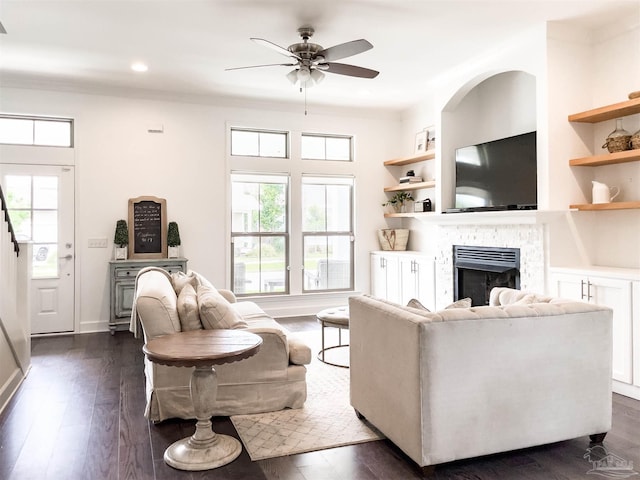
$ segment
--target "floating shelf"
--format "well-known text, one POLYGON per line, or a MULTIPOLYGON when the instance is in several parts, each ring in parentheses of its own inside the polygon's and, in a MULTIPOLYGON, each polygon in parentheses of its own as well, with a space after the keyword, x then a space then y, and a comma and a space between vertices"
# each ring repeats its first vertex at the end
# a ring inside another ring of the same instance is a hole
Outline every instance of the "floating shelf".
POLYGON ((596 123, 625 116, 632 115, 640 113, 640 98, 633 99, 610 105, 574 114, 568 116, 568 120, 571 122, 592 123, 596 123))
POLYGON ((385 187, 383 191, 387 192, 409 191, 416 190, 426 188, 430 188, 435 187, 436 181, 427 181, 425 182, 411 183, 401 184, 389 187, 385 187))
POLYGON ((602 204, 580 204, 570 205, 570 209, 576 209, 580 211, 592 211, 613 210, 640 209, 640 201, 634 201, 630 202, 614 202, 602 204))
POLYGON ((635 149, 633 150, 628 150, 619 152, 572 159, 568 162, 570 166, 598 166, 631 162, 640 161, 640 149, 635 149))
POLYGON ((429 150, 422 154, 404 157, 399 158, 385 161, 384 164, 386 166, 398 166, 411 164, 416 163, 427 160, 431 160, 435 158, 436 154, 435 150, 429 150))
POLYGON ((435 212, 407 212, 405 213, 385 213, 384 216, 386 218, 410 218, 421 217, 431 215, 435 215, 435 212))

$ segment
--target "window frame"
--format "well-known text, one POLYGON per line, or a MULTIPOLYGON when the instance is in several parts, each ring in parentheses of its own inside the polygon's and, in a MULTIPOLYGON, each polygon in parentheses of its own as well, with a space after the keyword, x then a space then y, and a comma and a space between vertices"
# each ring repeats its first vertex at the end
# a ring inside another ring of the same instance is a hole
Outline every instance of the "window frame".
POLYGON ((0 113, 0 119, 12 119, 16 120, 29 121, 32 123, 31 130, 31 143, 12 142, 0 141, 0 145, 10 145, 29 146, 42 147, 65 148, 74 148, 74 119, 65 117, 53 117, 41 116, 21 115, 0 113), (36 143, 36 122, 61 123, 69 124, 69 145, 59 145, 44 143, 36 143))
MULTIPOLYGON (((290 239, 291 235, 290 206, 291 178, 289 174, 273 172, 231 171, 231 191, 233 191, 234 176, 259 176, 264 178, 273 177, 286 178, 285 187, 285 209, 284 230, 281 232, 264 232, 258 231, 236 232, 233 228, 233 221, 230 222, 230 257, 231 289, 237 297, 268 296, 290 295, 290 239), (244 293, 237 292, 235 287, 236 283, 236 268, 235 243, 237 239, 248 238, 254 237, 259 239, 268 238, 284 238, 284 287, 283 291, 270 292, 264 291, 261 284, 258 292, 244 293)), ((231 215, 233 215, 233 199, 231 196, 230 209, 231 215)), ((256 181, 257 184, 266 184, 271 183, 264 181, 256 181)))
MULTIPOLYGON (((345 185, 349 187, 350 210, 349 213, 349 230, 336 230, 310 231, 304 230, 304 221, 301 222, 300 232, 302 245, 302 290, 302 294, 332 292, 353 291, 355 287, 355 181, 355 176, 350 174, 340 175, 316 174, 303 174, 300 180, 301 190, 301 202, 304 203, 304 187, 305 183, 309 184, 326 186, 333 185, 345 185), (332 237, 345 237, 346 235, 349 239, 349 286, 341 288, 307 289, 305 279, 307 273, 304 267, 305 259, 305 239, 312 237, 322 237, 328 240, 332 237), (328 183, 305 182, 305 179, 319 179, 350 180, 347 182, 326 182, 328 183)), ((326 207, 326 195, 325 198, 325 215, 327 210, 326 207)), ((325 216, 325 223, 328 223, 326 215, 325 216)))
POLYGON ((229 153, 230 157, 268 158, 271 159, 290 159, 290 132, 282 130, 275 130, 239 127, 230 127, 229 136, 229 153), (233 153, 233 131, 248 133, 256 133, 258 136, 258 155, 242 155, 233 153), (285 139, 285 149, 284 156, 260 155, 260 134, 276 134, 283 135, 285 139))
POLYGON ((354 135, 325 134, 321 133, 302 132, 300 140, 300 156, 303 161, 339 162, 354 163, 354 135), (326 151, 326 139, 349 139, 349 157, 347 160, 331 158, 327 158, 326 151), (304 137, 308 137, 321 138, 325 140, 325 147, 324 149, 325 153, 324 158, 314 158, 304 157, 303 148, 304 137))

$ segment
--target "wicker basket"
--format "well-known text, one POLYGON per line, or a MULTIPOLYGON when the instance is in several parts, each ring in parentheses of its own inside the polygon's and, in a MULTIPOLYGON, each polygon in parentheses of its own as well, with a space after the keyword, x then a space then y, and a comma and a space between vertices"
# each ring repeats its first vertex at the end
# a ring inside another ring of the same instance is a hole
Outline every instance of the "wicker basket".
POLYGON ((621 152, 630 149, 630 143, 631 135, 622 135, 624 136, 612 137, 608 137, 603 147, 608 149, 609 153, 621 152))
POLYGON ((378 231, 378 237, 381 249, 387 251, 393 250, 398 251, 402 251, 406 250, 410 229, 382 229, 378 231))

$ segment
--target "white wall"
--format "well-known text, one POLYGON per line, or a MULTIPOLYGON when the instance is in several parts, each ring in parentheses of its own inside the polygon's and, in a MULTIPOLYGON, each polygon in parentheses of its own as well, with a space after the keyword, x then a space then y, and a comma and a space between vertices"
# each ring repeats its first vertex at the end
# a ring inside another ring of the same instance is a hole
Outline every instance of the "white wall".
MULTIPOLYGON (((369 270, 368 251, 378 248, 375 230, 381 226, 381 216, 368 214, 372 200, 379 197, 384 183, 384 172, 378 166, 396 152, 399 124, 396 116, 379 112, 309 109, 309 115, 303 115, 303 105, 281 107, 249 104, 226 106, 75 93, 3 88, 0 92, 0 111, 5 112, 71 117, 75 119, 76 165, 76 232, 79 315, 78 331, 106 330, 109 318, 109 291, 108 262, 112 257, 112 243, 116 220, 127 217, 127 199, 143 195, 152 195, 167 199, 168 220, 179 222, 182 243, 182 254, 189 259, 189 267, 200 272, 218 286, 228 286, 227 256, 230 249, 227 228, 227 197, 226 144, 228 124, 265 128, 322 132, 354 135, 356 139, 356 290, 369 291, 369 270), (109 249, 87 248, 88 238, 108 238, 109 249), (164 134, 147 133, 147 128, 164 125, 164 134)), ((312 301, 308 313, 315 313, 312 301)))

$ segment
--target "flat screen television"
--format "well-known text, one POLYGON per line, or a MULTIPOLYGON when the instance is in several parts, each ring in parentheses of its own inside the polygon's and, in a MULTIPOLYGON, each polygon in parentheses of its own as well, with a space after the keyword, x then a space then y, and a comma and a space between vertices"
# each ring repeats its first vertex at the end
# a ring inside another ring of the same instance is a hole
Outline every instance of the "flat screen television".
POLYGON ((457 148, 455 154, 456 175, 455 190, 455 208, 446 211, 451 212, 494 210, 537 209, 537 164, 536 131, 474 145, 457 148))

